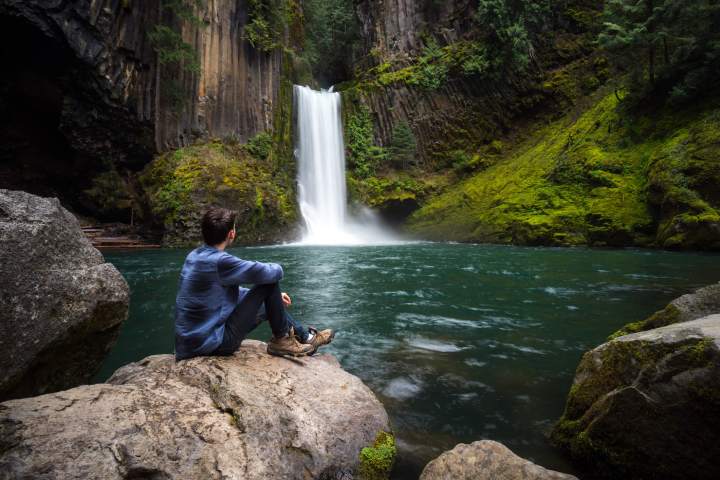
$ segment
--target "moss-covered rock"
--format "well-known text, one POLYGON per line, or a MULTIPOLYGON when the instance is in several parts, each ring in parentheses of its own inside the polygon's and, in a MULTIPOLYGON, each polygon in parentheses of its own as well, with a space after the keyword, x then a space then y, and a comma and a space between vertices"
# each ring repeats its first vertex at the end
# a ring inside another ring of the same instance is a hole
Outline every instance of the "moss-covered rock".
POLYGON ((268 157, 268 138, 263 137, 247 145, 214 141, 183 148, 156 157, 141 173, 140 179, 153 213, 164 228, 163 243, 168 246, 182 246, 195 244, 201 240, 200 219, 205 209, 212 204, 236 210, 239 215, 237 223, 238 242, 242 244, 254 244, 274 241, 287 234, 294 226, 297 216, 291 177, 284 171, 273 168, 272 163, 268 158, 256 158, 252 154, 268 157))
POLYGON ((602 477, 615 478, 712 479, 720 475, 720 390, 720 315, 711 315, 700 319, 619 337, 586 353, 578 367, 563 416, 555 426, 551 436, 554 443, 569 452, 574 459, 602 477))
POLYGON ((395 437, 391 433, 382 431, 378 433, 373 445, 363 448, 360 453, 360 463, 359 472, 361 480, 387 480, 394 464, 396 453, 395 437))
POLYGON ((663 309, 656 312, 646 319, 628 324, 609 336, 609 340, 625 335, 682 322, 691 321, 709 315, 720 313, 720 283, 701 288, 692 293, 684 295, 674 300, 663 309))
POLYGON ((618 246, 627 245, 715 249, 720 248, 719 198, 716 186, 720 184, 720 144, 714 120, 720 111, 717 100, 707 103, 704 108, 684 112, 670 111, 654 112, 650 117, 631 115, 618 105, 618 97, 612 92, 598 99, 594 105, 579 116, 573 113, 545 127, 540 128, 525 141, 506 153, 493 165, 431 200, 410 218, 409 230, 427 238, 524 244, 618 246))

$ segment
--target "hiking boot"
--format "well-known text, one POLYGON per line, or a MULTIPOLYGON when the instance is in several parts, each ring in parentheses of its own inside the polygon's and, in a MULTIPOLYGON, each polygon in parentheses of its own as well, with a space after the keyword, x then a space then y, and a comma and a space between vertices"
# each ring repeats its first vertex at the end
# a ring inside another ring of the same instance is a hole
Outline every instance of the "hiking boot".
POLYGON ((320 331, 313 327, 308 327, 308 331, 314 335, 312 339, 307 344, 313 346, 313 351, 309 354, 312 355, 316 352, 319 347, 328 344, 333 340, 335 333, 333 329, 327 329, 320 331))
POLYGON ((284 356, 291 356, 296 357, 308 355, 314 353, 315 347, 311 344, 306 344, 300 343, 296 338, 292 326, 289 331, 285 336, 278 338, 274 336, 272 338, 268 343, 267 348, 267 353, 271 355, 284 356))

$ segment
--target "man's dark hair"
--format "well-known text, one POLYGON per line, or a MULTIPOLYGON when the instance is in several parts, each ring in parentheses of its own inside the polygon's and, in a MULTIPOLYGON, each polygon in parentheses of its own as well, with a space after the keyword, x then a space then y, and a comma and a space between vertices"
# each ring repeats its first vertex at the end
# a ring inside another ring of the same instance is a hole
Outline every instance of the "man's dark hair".
POLYGON ((222 243, 226 238, 229 232, 234 228, 237 215, 235 211, 219 207, 210 207, 203 216, 201 224, 202 235, 205 243, 212 246, 222 243))

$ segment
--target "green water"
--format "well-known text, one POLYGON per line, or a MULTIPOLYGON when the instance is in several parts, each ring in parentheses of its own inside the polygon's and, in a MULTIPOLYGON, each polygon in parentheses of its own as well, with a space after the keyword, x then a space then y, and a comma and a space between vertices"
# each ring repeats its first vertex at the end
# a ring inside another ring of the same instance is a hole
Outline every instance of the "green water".
MULTIPOLYGON (((518 454, 549 468, 572 472, 572 467, 548 445, 545 434, 562 412, 575 369, 583 352, 597 345, 622 324, 644 318, 674 298, 693 289, 720 280, 720 255, 631 250, 560 249, 448 244, 411 244, 379 247, 302 247, 294 246, 229 249, 237 257, 282 263, 287 274, 282 287, 293 296, 292 313, 306 324, 337 329, 338 335, 326 351, 335 355, 346 370, 360 377, 381 399, 389 413, 398 439, 400 455, 395 477, 415 479, 426 462, 460 442, 490 439, 502 442, 518 454)), ((148 355, 173 352, 173 308, 178 275, 187 250, 153 250, 138 252, 105 253, 127 279, 131 289, 130 314, 117 343, 97 378, 101 382, 117 368, 148 355)), ((262 325, 251 337, 267 341, 271 331, 262 325)))

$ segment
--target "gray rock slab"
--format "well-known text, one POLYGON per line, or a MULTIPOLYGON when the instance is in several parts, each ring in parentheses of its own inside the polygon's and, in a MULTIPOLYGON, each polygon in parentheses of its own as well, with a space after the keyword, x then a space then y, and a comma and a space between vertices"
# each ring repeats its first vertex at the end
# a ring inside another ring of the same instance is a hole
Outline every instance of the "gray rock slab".
POLYGON ((493 480, 497 479, 510 480, 578 480, 574 476, 546 469, 518 456, 501 443, 489 440, 484 440, 466 444, 460 444, 428 463, 420 476, 420 480, 493 480))
POLYGON ((121 368, 106 383, 79 387, 66 391, 0 404, 0 478, 75 479, 279 479, 332 478, 338 473, 357 469, 361 448, 372 444, 379 430, 389 431, 388 415, 373 393, 356 377, 344 371, 334 357, 325 355, 292 359, 268 356, 264 342, 247 340, 232 357, 203 357, 177 362, 172 355, 156 355, 121 368))

